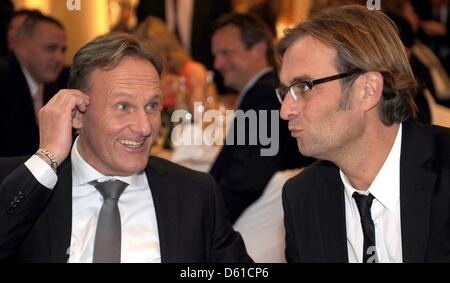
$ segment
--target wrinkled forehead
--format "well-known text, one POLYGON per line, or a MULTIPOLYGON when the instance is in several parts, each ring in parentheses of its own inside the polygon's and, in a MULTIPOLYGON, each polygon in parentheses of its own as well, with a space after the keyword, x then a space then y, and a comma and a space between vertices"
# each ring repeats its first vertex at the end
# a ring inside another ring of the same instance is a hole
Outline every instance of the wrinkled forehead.
POLYGON ((155 67, 149 62, 144 59, 136 57, 124 57, 115 67, 106 69, 96 68, 90 74, 88 82, 89 89, 91 93, 101 90, 101 92, 108 93, 108 96, 115 93, 119 93, 128 94, 134 96, 149 97, 157 95, 161 95, 160 84, 160 77, 155 67))
POLYGON ((35 24, 33 31, 33 34, 39 36, 42 34, 40 33, 55 34, 65 34, 65 33, 64 29, 60 27, 53 23, 42 21, 39 22, 35 24))
POLYGON ((227 25, 217 30, 214 34, 212 40, 212 47, 221 48, 230 48, 238 46, 245 46, 244 42, 242 40, 241 33, 237 26, 231 25, 227 25))

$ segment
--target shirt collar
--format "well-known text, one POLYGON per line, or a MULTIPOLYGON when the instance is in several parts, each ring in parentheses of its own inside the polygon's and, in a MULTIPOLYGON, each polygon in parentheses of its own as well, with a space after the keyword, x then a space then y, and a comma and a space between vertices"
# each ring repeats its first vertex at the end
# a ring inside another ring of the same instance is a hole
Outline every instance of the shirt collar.
POLYGON ((77 147, 79 137, 77 137, 72 148, 71 153, 72 172, 73 184, 76 186, 80 186, 85 185, 92 181, 97 180, 101 182, 106 181, 112 179, 120 180, 132 186, 139 188, 146 188, 147 184, 145 171, 135 175, 123 177, 124 176, 106 176, 99 172, 88 163, 83 158, 80 154, 77 147))
POLYGON ((31 75, 25 67, 21 66, 22 71, 24 75, 28 86, 30 91, 31 96, 34 98, 38 89, 41 87, 43 87, 43 84, 39 84, 31 75))
POLYGON ((376 199, 379 202, 384 206, 391 211, 394 211, 400 196, 400 159, 402 135, 402 125, 400 124, 395 141, 388 156, 387 157, 383 165, 367 191, 360 191, 355 189, 350 183, 348 179, 340 169, 340 175, 344 185, 346 196, 351 202, 352 196, 355 191, 359 193, 368 195, 369 191, 376 199))
POLYGON ((254 75, 246 84, 240 93, 238 98, 237 99, 236 105, 239 106, 243 98, 249 89, 263 76, 267 74, 272 71, 273 71, 273 68, 271 67, 267 67, 262 70, 254 75))

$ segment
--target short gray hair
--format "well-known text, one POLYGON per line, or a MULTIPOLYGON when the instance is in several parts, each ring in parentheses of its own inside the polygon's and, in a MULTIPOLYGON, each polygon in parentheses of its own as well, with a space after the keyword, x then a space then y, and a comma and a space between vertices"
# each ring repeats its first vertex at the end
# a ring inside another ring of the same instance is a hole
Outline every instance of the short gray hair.
POLYGON ((117 32, 102 36, 90 42, 82 48, 75 54, 70 72, 68 87, 72 89, 77 89, 85 92, 89 90, 89 79, 90 75, 95 69, 110 70, 114 68, 127 56, 135 56, 146 60, 154 66, 160 76, 161 74, 162 66, 160 57, 153 53, 143 47, 137 38, 129 34, 117 32))

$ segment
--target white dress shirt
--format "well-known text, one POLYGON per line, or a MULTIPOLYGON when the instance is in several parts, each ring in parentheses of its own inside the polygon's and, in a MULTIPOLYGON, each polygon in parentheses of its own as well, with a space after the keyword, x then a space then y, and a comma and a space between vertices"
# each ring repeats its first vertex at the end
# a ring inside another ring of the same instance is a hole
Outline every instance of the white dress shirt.
POLYGON ((352 196, 355 191, 359 193, 367 195, 371 193, 374 197, 371 209, 371 213, 375 228, 375 236, 377 256, 380 263, 398 263, 403 261, 402 255, 402 251, 400 211, 400 162, 402 131, 401 123, 393 146, 385 162, 367 191, 359 191, 354 188, 342 171, 339 172, 345 188, 345 209, 347 238, 348 258, 350 263, 362 262, 363 256, 363 246, 364 238, 361 225, 359 211, 355 201, 352 196))
POLYGON ((31 97, 34 99, 35 96, 39 88, 43 88, 43 84, 39 84, 31 75, 26 68, 21 66, 22 71, 25 77, 28 87, 29 88, 31 97))
MULTIPOLYGON (((154 205, 152 196, 145 172, 130 177, 104 176, 87 163, 80 155, 77 148, 78 137, 71 150, 72 174, 72 223, 71 242, 69 251, 69 262, 86 263, 92 262, 95 235, 99 212, 103 202, 101 194, 89 182, 94 180, 105 181, 111 179, 117 179, 129 184, 119 199, 118 204, 121 215, 122 230, 121 257, 121 262, 150 262, 157 263, 161 261, 158 230, 154 205)), ((36 156, 32 156, 25 164, 40 183, 50 189, 54 187, 58 178, 49 165, 36 156)))
POLYGON ((192 28, 193 18, 194 4, 194 0, 177 0, 177 15, 174 15, 174 6, 173 0, 166 0, 165 2, 166 24, 173 33, 175 30, 175 22, 177 26, 181 39, 181 44, 186 51, 191 55, 191 42, 192 28))

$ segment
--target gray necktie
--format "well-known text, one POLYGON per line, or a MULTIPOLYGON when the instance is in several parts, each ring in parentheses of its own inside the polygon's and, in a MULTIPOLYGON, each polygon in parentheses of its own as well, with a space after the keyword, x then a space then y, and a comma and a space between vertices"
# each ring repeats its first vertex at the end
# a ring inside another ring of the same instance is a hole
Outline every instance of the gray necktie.
POLYGON ((119 263, 121 258, 121 225, 120 212, 118 206, 118 201, 121 195, 127 186, 127 184, 118 180, 110 180, 112 181, 100 182, 94 181, 93 184, 103 197, 103 203, 99 215, 95 238, 93 258, 93 263, 105 263, 109 262, 114 263, 119 263))

